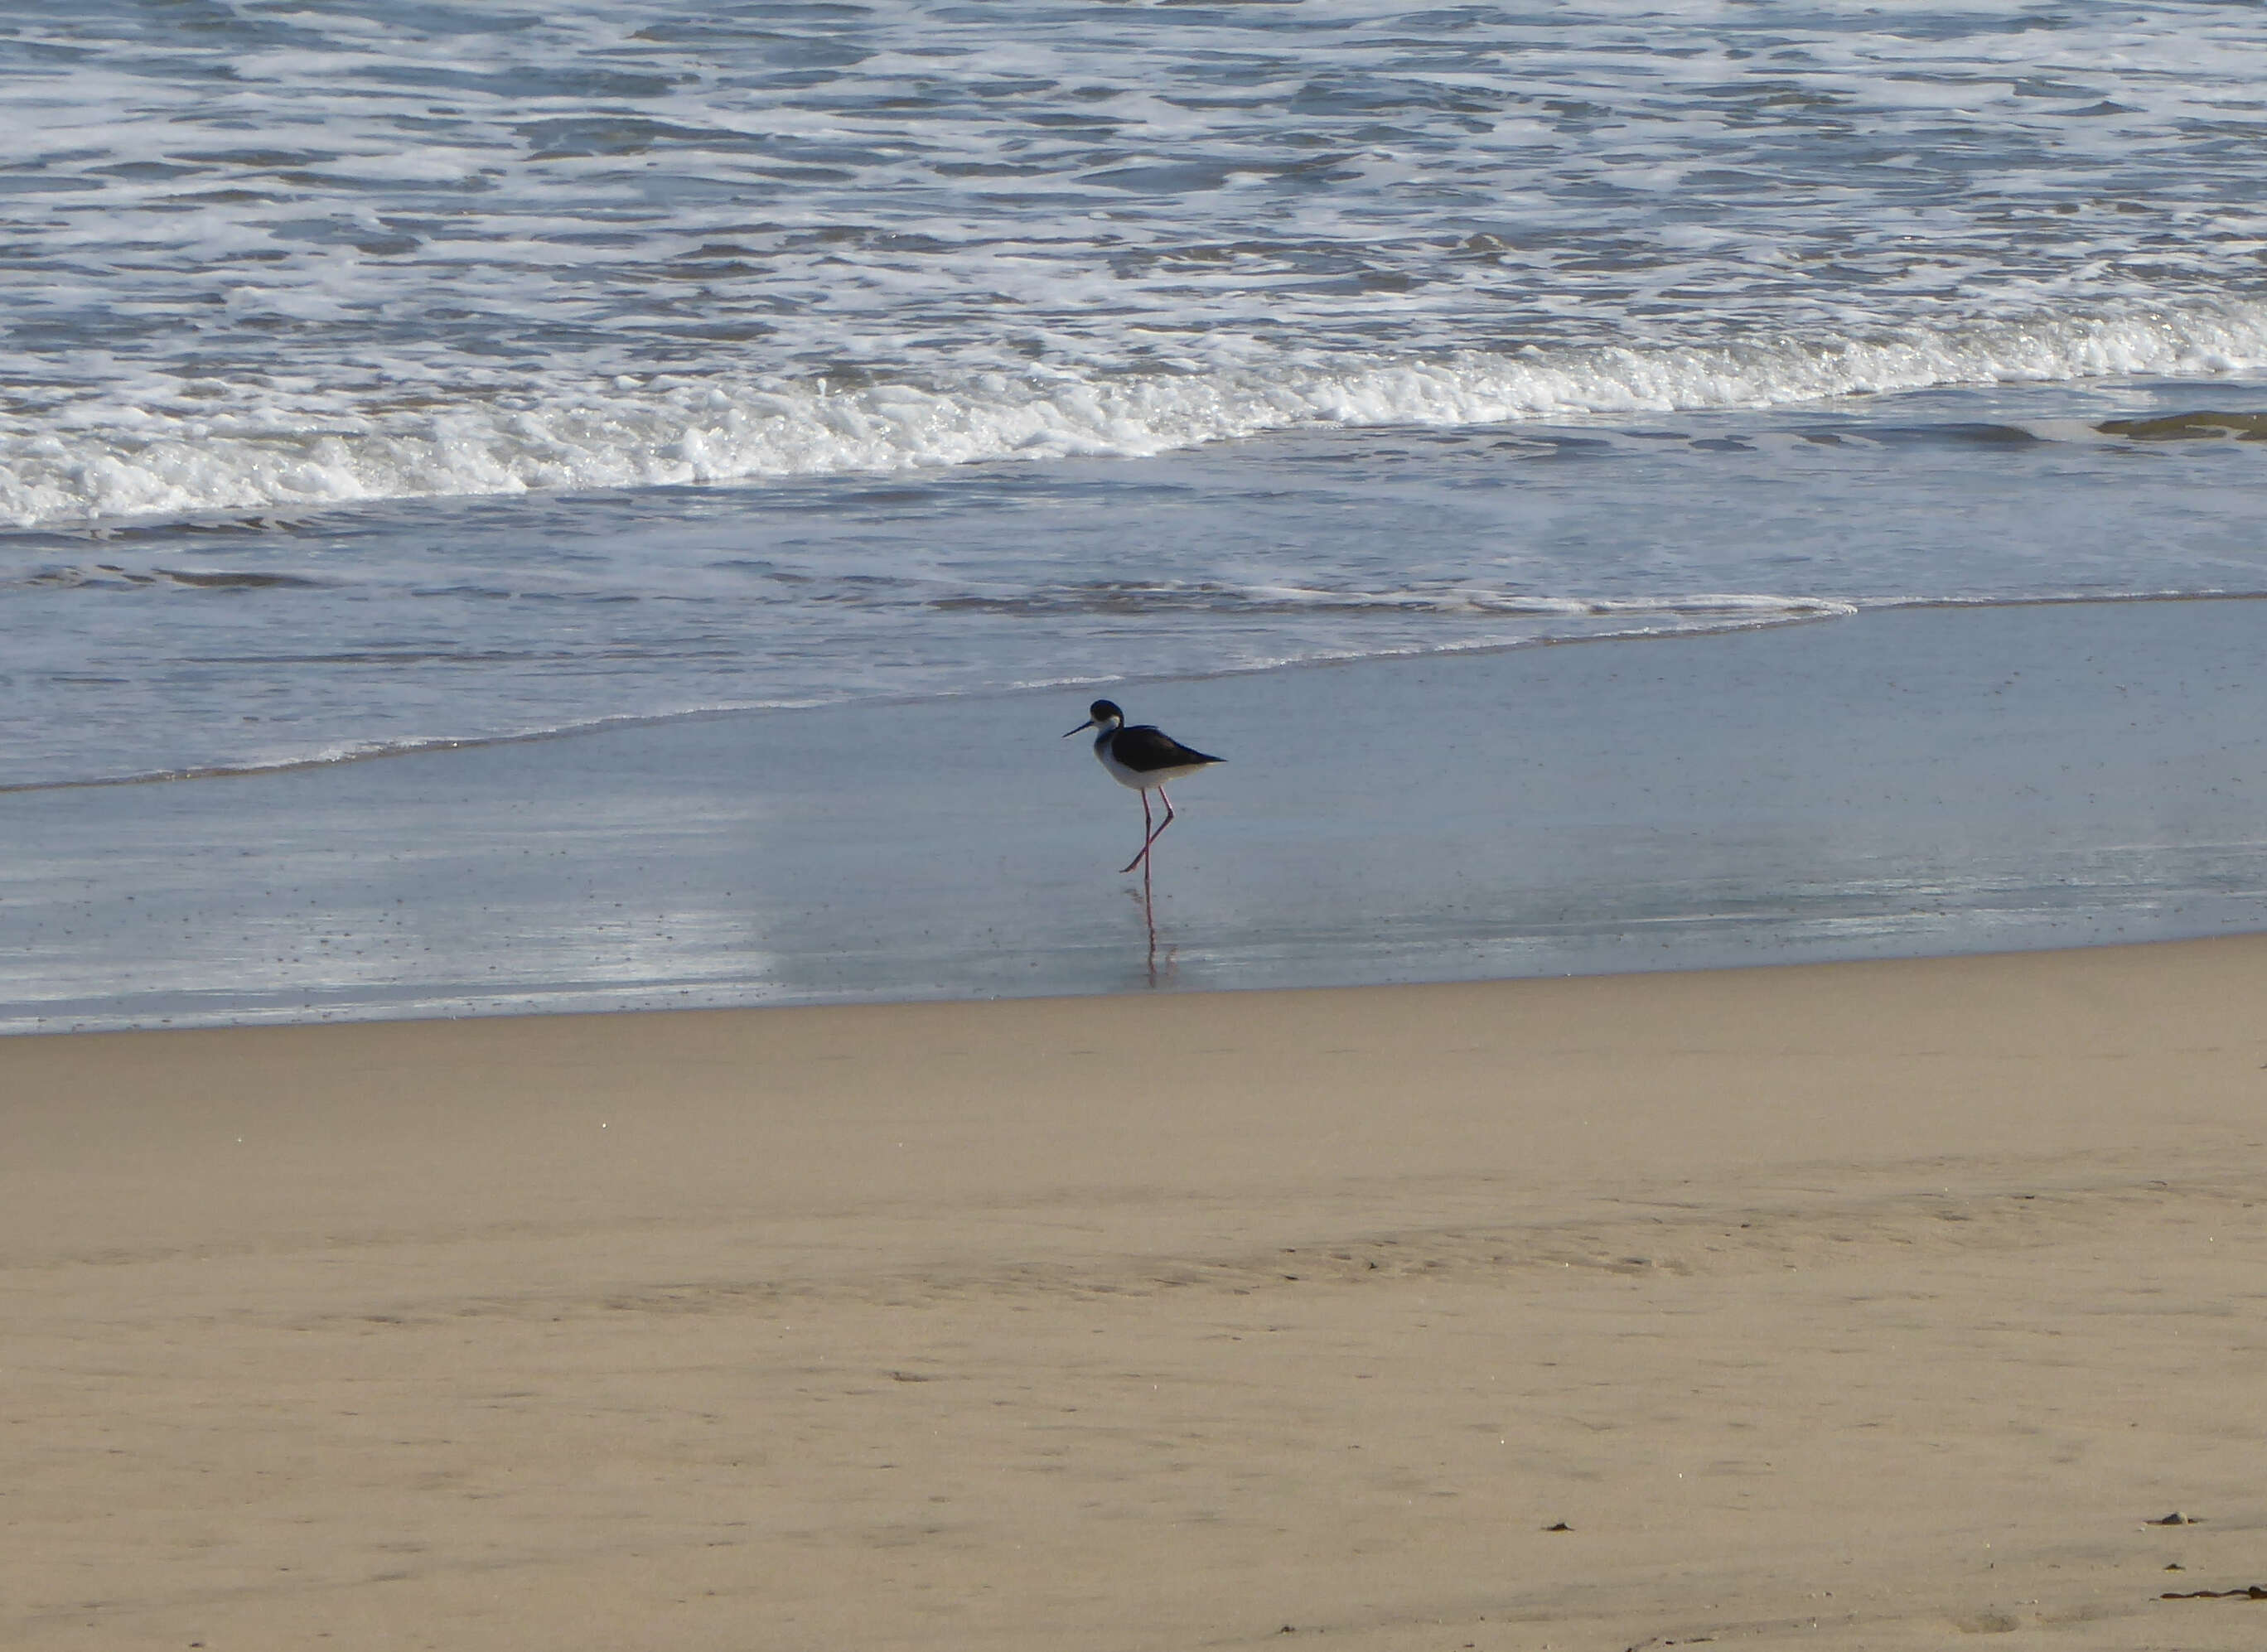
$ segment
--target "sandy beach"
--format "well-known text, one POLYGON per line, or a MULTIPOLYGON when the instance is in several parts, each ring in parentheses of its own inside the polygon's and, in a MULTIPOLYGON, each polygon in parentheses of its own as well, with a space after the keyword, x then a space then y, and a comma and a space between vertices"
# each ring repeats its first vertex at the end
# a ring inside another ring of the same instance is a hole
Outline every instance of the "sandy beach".
POLYGON ((2267 938, 1998 956, 1488 984, 78 1035, 0 1040, 0 1290, 5 1290, 0 1641, 11 1648, 1601 1648, 1684 1645, 1937 1648, 2003 1632, 2010 1647, 2255 1648, 2267 1606, 2161 1596, 2266 1582, 2261 1261, 2267 938))

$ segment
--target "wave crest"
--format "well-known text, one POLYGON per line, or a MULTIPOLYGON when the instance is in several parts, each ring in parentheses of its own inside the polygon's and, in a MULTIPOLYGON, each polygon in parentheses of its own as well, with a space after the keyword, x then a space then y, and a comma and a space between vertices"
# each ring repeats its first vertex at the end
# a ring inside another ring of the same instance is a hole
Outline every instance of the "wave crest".
POLYGON ((272 406, 188 415, 135 407, 79 413, 70 426, 0 428, 0 516, 22 526, 209 510, 337 504, 377 499, 741 482, 793 476, 940 467, 1015 458, 1136 457, 1276 430, 1314 426, 1475 426, 1545 417, 1757 407, 1959 384, 2058 382, 2118 375, 2206 375, 2246 371, 2267 363, 2267 305, 2227 300, 2100 315, 1902 331, 1864 339, 1776 340, 1717 346, 1537 348, 1422 360, 1382 356, 1307 360, 1199 373, 1097 377, 982 374, 951 385, 766 383, 717 378, 615 381, 575 393, 357 411, 272 406))

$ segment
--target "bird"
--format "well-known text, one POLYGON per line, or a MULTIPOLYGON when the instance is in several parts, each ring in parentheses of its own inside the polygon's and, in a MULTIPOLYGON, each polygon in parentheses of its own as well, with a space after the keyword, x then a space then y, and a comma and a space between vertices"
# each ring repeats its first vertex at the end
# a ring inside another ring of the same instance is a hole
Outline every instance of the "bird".
POLYGON ((1141 792, 1146 839, 1141 850, 1121 870, 1128 874, 1146 860, 1155 841, 1177 816, 1163 786, 1225 760, 1198 752, 1169 737, 1153 725, 1126 725, 1123 710, 1110 700, 1097 700, 1090 705, 1089 721, 1065 733, 1066 738, 1091 728, 1099 730, 1092 745, 1097 759, 1118 782, 1141 792), (1148 792, 1155 789, 1164 805, 1164 819, 1152 829, 1148 792))

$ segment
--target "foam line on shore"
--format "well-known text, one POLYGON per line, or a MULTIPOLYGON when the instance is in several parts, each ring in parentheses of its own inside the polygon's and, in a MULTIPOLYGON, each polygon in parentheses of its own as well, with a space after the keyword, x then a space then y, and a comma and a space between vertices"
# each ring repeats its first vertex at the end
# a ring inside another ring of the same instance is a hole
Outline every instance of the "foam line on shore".
POLYGON ((1364 662, 1482 655, 1578 644, 1668 642, 1762 628, 1844 620, 1865 613, 1900 610, 2106 606, 2170 602, 2267 601, 2267 591, 2233 589, 2043 595, 2020 598, 1925 597, 1871 601, 1757 595, 1698 597, 1681 606, 1587 601, 1531 602, 1519 612, 1588 619, 1645 613, 1673 615, 1669 623, 1471 642, 1459 642, 1354 652, 1323 651, 1266 664, 1163 678, 1089 675, 1050 679, 928 695, 886 695, 855 700, 805 700, 697 705, 666 712, 602 717, 484 736, 407 737, 257 762, 16 782, 0 782, 0 795, 246 778, 415 756, 563 739, 710 717, 812 711, 834 707, 941 703, 1167 681, 1199 682, 1361 664, 1364 662))

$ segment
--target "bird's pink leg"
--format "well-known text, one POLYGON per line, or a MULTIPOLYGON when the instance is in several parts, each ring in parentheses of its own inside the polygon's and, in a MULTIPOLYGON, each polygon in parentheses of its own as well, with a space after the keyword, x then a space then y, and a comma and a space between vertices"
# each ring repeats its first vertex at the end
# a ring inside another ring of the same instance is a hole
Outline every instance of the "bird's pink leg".
POLYGON ((1164 805, 1164 818, 1157 826, 1145 844, 1145 852, 1156 840, 1176 818, 1176 814, 1168 795, 1161 784, 1157 789, 1159 797, 1164 805))
POLYGON ((1147 789, 1140 793, 1144 811, 1145 839, 1143 848, 1121 869, 1121 874, 1129 873, 1137 866, 1141 864, 1148 852, 1154 835, 1149 830, 1152 817, 1147 789))
POLYGON ((1151 812, 1148 807, 1147 789, 1142 791, 1145 817, 1145 842, 1142 849, 1121 871, 1129 872, 1136 866, 1143 863, 1154 843, 1176 818, 1176 812, 1164 789, 1160 785, 1156 789, 1165 807, 1164 819, 1156 824, 1154 830, 1149 829, 1151 812))

